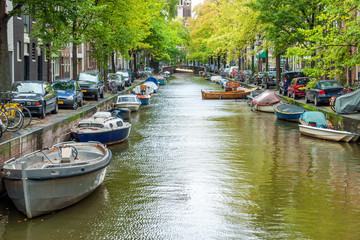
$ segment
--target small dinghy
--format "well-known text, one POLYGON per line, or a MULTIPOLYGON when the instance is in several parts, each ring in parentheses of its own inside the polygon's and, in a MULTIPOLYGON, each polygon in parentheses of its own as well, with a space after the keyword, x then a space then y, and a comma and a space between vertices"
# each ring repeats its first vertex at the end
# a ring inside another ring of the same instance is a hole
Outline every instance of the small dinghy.
POLYGON ((68 142, 64 142, 55 145, 49 149, 36 151, 16 159, 11 159, 5 162, 1 173, 5 184, 8 195, 18 209, 30 218, 52 212, 69 206, 79 201, 87 196, 91 193, 103 182, 106 172, 106 168, 110 163, 112 156, 111 151, 99 142, 88 142, 84 143, 68 142))
POLYGON ((301 114, 305 112, 305 110, 303 107, 295 105, 287 104, 277 104, 273 106, 275 114, 277 117, 279 119, 296 122, 299 122, 299 117, 300 119, 301 114))
POLYGON ((356 142, 359 138, 359 134, 351 132, 334 130, 332 124, 328 121, 323 113, 316 111, 312 111, 308 112, 305 112, 301 115, 300 120, 301 125, 299 125, 299 129, 302 134, 308 136, 317 138, 325 140, 335 141, 350 142, 356 142))
POLYGON ((77 126, 76 126, 71 129, 71 133, 74 139, 79 142, 98 141, 104 144, 108 145, 118 143, 123 141, 127 139, 130 133, 131 129, 131 124, 127 122, 124 122, 122 118, 116 117, 116 115, 109 112, 97 112, 91 117, 83 120, 79 122, 77 126))
POLYGON ((142 105, 146 105, 150 104, 150 100, 152 96, 153 90, 152 88, 146 85, 140 85, 135 87, 132 92, 136 95, 137 95, 142 105))
POLYGON ((121 95, 118 95, 117 100, 114 104, 114 107, 119 108, 126 108, 132 111, 137 111, 139 108, 141 104, 141 103, 137 95, 131 94, 125 94, 121 95))
POLYGON ((253 99, 251 102, 251 106, 256 110, 264 112, 274 113, 274 110, 273 105, 274 105, 280 102, 281 99, 273 92, 268 90, 265 91, 254 98, 253 99))

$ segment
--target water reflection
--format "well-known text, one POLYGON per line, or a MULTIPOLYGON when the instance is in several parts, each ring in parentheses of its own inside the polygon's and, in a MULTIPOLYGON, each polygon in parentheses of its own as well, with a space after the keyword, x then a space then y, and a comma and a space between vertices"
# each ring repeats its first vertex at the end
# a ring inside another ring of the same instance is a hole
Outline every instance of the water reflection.
POLYGON ((359 145, 334 143, 301 136, 297 124, 277 120, 274 114, 252 112, 245 101, 233 101, 201 100, 200 89, 220 89, 219 85, 212 84, 201 78, 188 75, 177 75, 154 96, 150 105, 131 114, 132 132, 127 142, 110 147, 114 157, 104 182, 100 188, 82 202, 61 211, 25 222, 22 216, 6 202, 7 209, 0 209, 6 222, 1 225, 2 239, 15 239, 19 236, 23 239, 111 239, 356 239, 360 232, 359 228, 360 216, 359 212, 360 180, 359 145))

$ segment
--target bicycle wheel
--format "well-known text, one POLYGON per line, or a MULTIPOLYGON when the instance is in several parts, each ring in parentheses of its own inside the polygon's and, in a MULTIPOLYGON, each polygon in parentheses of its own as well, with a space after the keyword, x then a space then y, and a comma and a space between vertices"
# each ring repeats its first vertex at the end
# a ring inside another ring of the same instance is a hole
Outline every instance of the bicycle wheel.
POLYGON ((24 122, 22 128, 25 128, 30 125, 31 121, 32 121, 32 117, 31 113, 29 109, 25 107, 23 107, 22 114, 23 112, 24 122))
POLYGON ((6 110, 6 114, 8 118, 8 126, 7 130, 10 131, 16 131, 20 129, 23 126, 24 120, 23 114, 19 109, 15 108, 7 108, 6 110))
POLYGON ((0 119, 1 131, 2 133, 6 131, 8 126, 8 119, 6 114, 4 113, 6 112, 0 111, 0 119))

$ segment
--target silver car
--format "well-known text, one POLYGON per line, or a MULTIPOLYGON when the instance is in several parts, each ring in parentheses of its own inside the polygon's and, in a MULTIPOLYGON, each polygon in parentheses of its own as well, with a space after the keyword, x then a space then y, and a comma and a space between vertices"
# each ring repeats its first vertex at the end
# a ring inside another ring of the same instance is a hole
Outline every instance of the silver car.
POLYGON ((120 74, 110 73, 108 75, 108 83, 113 82, 115 83, 116 89, 120 91, 120 90, 124 90, 125 88, 125 81, 124 76, 120 74))

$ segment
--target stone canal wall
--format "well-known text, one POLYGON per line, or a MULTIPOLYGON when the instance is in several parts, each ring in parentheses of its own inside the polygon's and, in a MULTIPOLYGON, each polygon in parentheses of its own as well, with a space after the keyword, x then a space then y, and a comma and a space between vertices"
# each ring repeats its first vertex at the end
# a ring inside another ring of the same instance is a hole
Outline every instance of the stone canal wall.
POLYGON ((0 143, 0 164, 2 165, 7 160, 13 158, 17 158, 28 153, 51 146, 57 143, 70 140, 70 129, 83 119, 89 117, 99 110, 106 110, 111 107, 116 100, 116 95, 103 99, 99 101, 78 109, 75 113, 71 114, 59 115, 54 117, 51 115, 47 115, 48 120, 45 118, 45 124, 40 124, 44 126, 32 126, 30 130, 24 130, 14 133, 9 133, 14 135, 13 137, 0 143))
MULTIPOLYGON (((4 162, 12 158, 17 158, 29 153, 48 147, 61 142, 70 140, 70 129, 82 120, 91 116, 98 111, 105 111, 108 109, 113 107, 113 103, 116 102, 117 95, 111 95, 96 102, 89 101, 87 106, 81 107, 75 113, 49 115, 44 119, 42 124, 35 124, 28 130, 23 130, 13 133, 5 133, 7 134, 11 134, 11 137, 6 138, 3 136, 0 140, 0 165, 2 166, 4 162)), ((127 89, 122 93, 130 93, 135 86, 142 84, 145 80, 141 79, 142 80, 136 80, 132 87, 127 89)))

